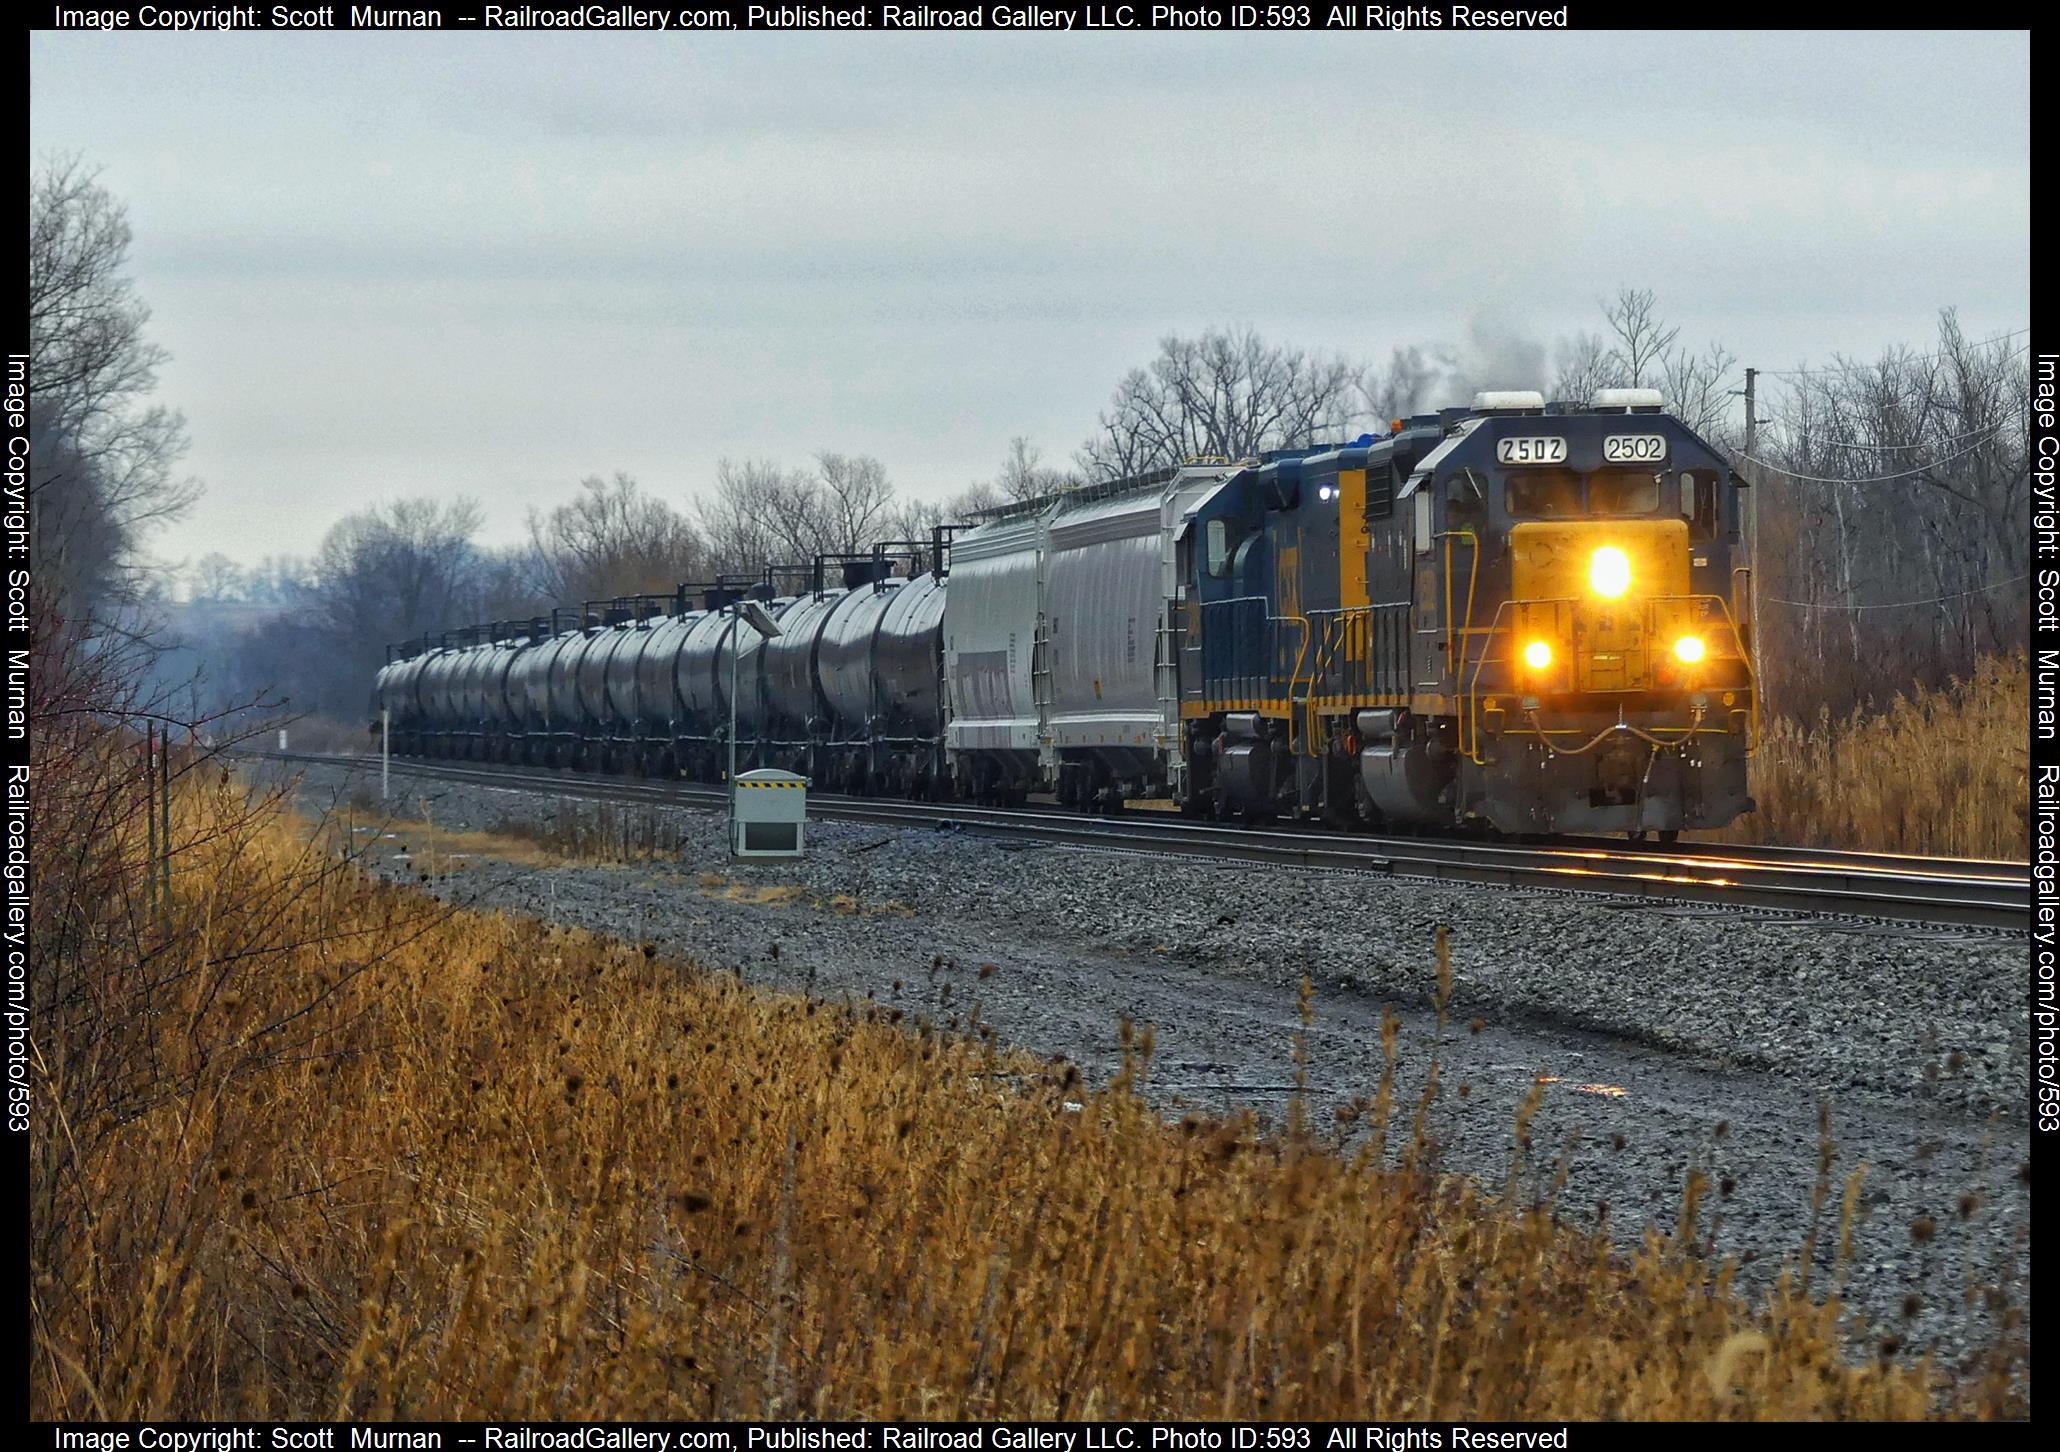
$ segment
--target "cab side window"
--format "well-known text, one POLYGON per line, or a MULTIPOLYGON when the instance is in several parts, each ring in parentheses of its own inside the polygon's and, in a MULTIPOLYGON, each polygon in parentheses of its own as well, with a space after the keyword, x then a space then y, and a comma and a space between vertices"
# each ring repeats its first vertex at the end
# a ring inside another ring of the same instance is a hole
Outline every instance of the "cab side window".
POLYGON ((1715 474, 1707 471, 1684 471, 1680 475, 1680 504, 1682 515, 1688 521, 1692 539, 1707 540, 1716 538, 1718 530, 1718 480, 1715 474))
POLYGON ((1484 488, 1469 470, 1446 478, 1443 484, 1446 502, 1447 528, 1454 530, 1471 530, 1478 533, 1486 523, 1487 510, 1484 488))

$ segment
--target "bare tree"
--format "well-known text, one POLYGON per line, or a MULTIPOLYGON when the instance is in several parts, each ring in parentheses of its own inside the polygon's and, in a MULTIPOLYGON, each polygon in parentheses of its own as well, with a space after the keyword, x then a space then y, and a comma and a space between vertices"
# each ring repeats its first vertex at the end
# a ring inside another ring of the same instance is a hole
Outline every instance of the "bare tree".
POLYGON ((1552 392, 1554 399, 1585 404, 1601 389, 1618 385, 1619 375, 1617 364, 1604 340, 1598 334, 1582 331, 1570 339, 1561 339, 1555 350, 1556 371, 1552 392))
POLYGON ((150 313, 127 274, 131 232, 125 210, 77 158, 62 158, 32 173, 30 185, 29 277, 32 542, 37 563, 37 589, 44 608, 66 617, 133 602, 137 591, 133 554, 146 528, 181 513, 198 493, 198 485, 172 473, 185 445, 183 421, 175 411, 146 402, 166 353, 144 337, 150 313))
POLYGON ((287 555, 266 555, 257 564, 245 571, 243 586, 245 598, 260 604, 284 605, 292 602, 307 585, 310 575, 310 566, 304 558, 287 555))
MULTIPOLYGON (((968 521, 987 511, 998 509, 1012 502, 1012 498, 994 483, 987 481, 976 481, 945 501, 940 510, 939 522, 968 521)), ((1077 481, 1077 476, 1067 475, 1068 479, 1077 481)))
POLYGON ((426 498, 402 499, 350 515, 329 529, 318 549, 299 610, 262 636, 274 673, 268 681, 296 710, 351 716, 361 709, 367 684, 383 660, 385 645, 478 620, 480 554, 471 542, 484 518, 477 502, 461 497, 446 501, 426 498))
POLYGON ((811 513, 816 534, 815 548, 807 553, 857 553, 869 548, 884 525, 895 492, 880 461, 869 456, 848 456, 828 452, 818 455, 817 493, 811 513))
POLYGON ((244 572, 226 554, 211 552, 194 564, 189 575, 191 596, 195 600, 221 601, 238 598, 244 593, 244 572))
POLYGON ((734 461, 726 458, 718 462, 714 487, 694 500, 695 517, 713 567, 725 571, 754 571, 785 551, 785 536, 774 515, 791 508, 808 487, 807 475, 797 478, 784 468, 768 460, 734 461))
POLYGON ((1869 364, 1839 358, 1823 368, 1798 370, 1770 390, 1771 426, 1761 433, 1754 469, 1762 515, 1762 637, 1771 697, 1790 712, 1843 711, 1913 679, 1934 683, 1967 671, 1977 654, 2021 652, 2030 622, 2023 562, 2029 549, 2029 380, 2026 362, 2004 342, 1971 343, 1946 309, 1933 352, 1896 348, 1869 364))
POLYGON ((1730 418, 1735 411, 1732 399, 1732 385, 1737 374, 1737 358, 1720 343, 1712 342, 1699 354, 1683 348, 1668 352, 1661 365, 1659 388, 1671 411, 1704 437, 1715 443, 1731 442, 1730 418))
POLYGON ((991 487, 1002 500, 1019 501, 1046 496, 1077 486, 1083 481, 1073 472, 1045 465, 1042 461, 1042 451, 1025 436, 1012 437, 1004 462, 991 487))
POLYGON ((1200 456, 1247 457, 1266 449, 1292 446, 1344 430, 1353 418, 1361 370, 1345 360, 1270 344, 1248 329, 1206 332, 1198 338, 1166 337, 1153 363, 1125 375, 1100 421, 1100 430, 1080 451, 1081 470, 1094 479, 1112 479, 1173 467, 1200 456))
POLYGON ((1555 349, 1554 398, 1584 404, 1604 388, 1645 387, 1658 389, 1672 411, 1712 442, 1729 443, 1737 358, 1720 343, 1712 342, 1699 352, 1676 345, 1680 326, 1667 324, 1658 314, 1652 290, 1623 288, 1613 303, 1602 304, 1611 339, 1584 331, 1561 340, 1555 349))
POLYGON ((532 510, 528 520, 535 590, 548 600, 569 601, 665 591, 703 570, 705 552, 700 538, 687 519, 663 500, 643 493, 632 476, 618 470, 611 482, 592 475, 582 481, 574 498, 543 516, 532 510))
POLYGON ((975 522, 978 516, 1013 503, 1050 496, 1080 486, 1084 481, 1078 473, 1044 464, 1042 451, 1025 436, 1013 436, 1001 466, 994 478, 975 481, 941 501, 907 500, 887 515, 890 532, 902 538, 921 539, 937 524, 975 522))
POLYGON ((1657 315, 1655 294, 1649 289, 1635 289, 1621 288, 1614 302, 1603 304, 1604 315, 1616 340, 1608 355, 1615 364, 1615 386, 1656 387, 1664 360, 1679 334, 1679 326, 1668 327, 1657 315))
POLYGON ((695 513, 710 556, 724 571, 755 571, 770 563, 805 564, 821 553, 863 553, 878 539, 907 527, 894 508, 894 489, 878 459, 827 452, 817 455, 815 471, 788 469, 769 461, 719 461, 714 489, 696 500, 695 513))

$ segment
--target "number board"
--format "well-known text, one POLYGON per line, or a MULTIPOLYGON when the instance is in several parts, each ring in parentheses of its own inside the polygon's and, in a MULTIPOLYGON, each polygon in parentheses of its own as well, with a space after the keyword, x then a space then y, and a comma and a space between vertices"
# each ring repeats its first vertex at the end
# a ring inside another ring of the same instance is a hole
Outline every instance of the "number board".
POLYGON ((1563 464, 1568 456, 1567 439, 1557 436, 1527 436, 1523 437, 1504 437, 1497 442, 1497 462, 1506 465, 1534 464, 1539 465, 1563 464))
POLYGON ((1646 463, 1663 461, 1667 456, 1667 442, 1664 436, 1653 434, 1607 435, 1603 442, 1603 458, 1606 463, 1646 463))

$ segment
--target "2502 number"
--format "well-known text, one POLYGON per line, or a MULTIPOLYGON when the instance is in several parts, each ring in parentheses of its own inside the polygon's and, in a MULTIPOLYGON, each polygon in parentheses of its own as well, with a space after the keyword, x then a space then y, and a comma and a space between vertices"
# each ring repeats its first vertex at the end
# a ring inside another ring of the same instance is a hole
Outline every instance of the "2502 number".
POLYGON ((1567 460, 1567 440, 1561 436, 1506 437, 1499 440, 1497 446, 1497 462, 1503 464, 1561 464, 1567 460))
POLYGON ((1603 461, 1614 463, 1649 463, 1665 460, 1667 453, 1666 439, 1659 435, 1613 435, 1605 437, 1603 447, 1603 461))

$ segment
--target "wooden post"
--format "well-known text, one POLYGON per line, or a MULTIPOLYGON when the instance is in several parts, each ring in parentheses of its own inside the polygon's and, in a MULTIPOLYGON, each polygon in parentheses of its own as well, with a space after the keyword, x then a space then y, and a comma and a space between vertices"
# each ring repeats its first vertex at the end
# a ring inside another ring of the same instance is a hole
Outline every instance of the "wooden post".
POLYGON ((145 880, 146 914, 154 925, 158 912, 157 898, 158 818, 156 802, 156 729, 154 724, 146 723, 145 757, 144 762, 145 810, 148 838, 145 880))
POLYGON ((171 820, 170 793, 171 773, 169 755, 169 728, 159 732, 159 765, 160 855, 161 870, 160 899, 165 920, 169 924, 171 913, 171 820))

